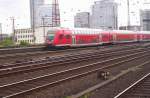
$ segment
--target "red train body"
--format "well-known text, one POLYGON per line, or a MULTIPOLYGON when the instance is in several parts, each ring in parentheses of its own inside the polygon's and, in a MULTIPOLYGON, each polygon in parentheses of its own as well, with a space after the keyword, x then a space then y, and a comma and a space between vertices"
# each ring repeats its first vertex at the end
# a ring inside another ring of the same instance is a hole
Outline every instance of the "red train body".
POLYGON ((116 30, 108 31, 97 29, 76 29, 58 28, 54 28, 50 30, 49 30, 47 34, 46 41, 46 45, 49 47, 73 47, 88 46, 99 45, 107 43, 120 43, 135 42, 146 41, 150 41, 150 32, 140 31, 141 32, 135 31, 126 31, 116 30))

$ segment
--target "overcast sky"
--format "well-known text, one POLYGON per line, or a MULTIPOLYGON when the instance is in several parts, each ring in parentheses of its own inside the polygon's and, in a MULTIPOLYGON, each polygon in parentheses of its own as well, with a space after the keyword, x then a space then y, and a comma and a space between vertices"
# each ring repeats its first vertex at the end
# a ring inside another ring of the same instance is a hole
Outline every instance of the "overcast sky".
MULTIPOLYGON (((2 23, 3 27, 3 33, 10 33, 11 31, 11 22, 10 17, 15 17, 15 27, 18 28, 29 28, 30 26, 30 13, 29 0, 0 0, 0 23, 2 23)), ((95 0, 59 0, 60 6, 61 18, 62 26, 67 27, 72 27, 73 25, 73 16, 74 16, 76 12, 89 11, 90 11, 91 7, 91 5, 93 5, 95 0)), ((115 0, 118 2, 119 6, 119 24, 122 25, 126 25, 126 20, 127 22, 126 15, 127 11, 126 10, 126 0, 115 0), (123 18, 120 18, 121 17, 123 18)), ((133 20, 132 23, 133 24, 139 24, 139 21, 137 21, 139 17, 135 14, 137 13, 131 13, 134 14, 131 18, 133 20)), ((136 12, 138 12, 134 9, 141 8, 142 8, 142 5, 137 5, 139 6, 137 7, 131 7, 131 12, 132 10, 136 12)), ((141 4, 142 1, 145 2, 150 2, 150 0, 131 0, 129 0, 134 2, 140 1, 140 4, 141 4)), ((45 0, 45 3, 51 3, 51 0, 45 0)), ((148 3, 146 7, 146 5, 143 7, 148 8, 148 3)))

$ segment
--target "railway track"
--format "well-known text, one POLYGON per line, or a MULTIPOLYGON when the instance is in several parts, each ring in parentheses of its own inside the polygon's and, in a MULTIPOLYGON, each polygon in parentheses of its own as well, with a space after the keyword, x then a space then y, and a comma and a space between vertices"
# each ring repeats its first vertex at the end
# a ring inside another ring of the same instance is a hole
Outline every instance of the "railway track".
MULTIPOLYGON (((127 87, 134 81, 142 77, 144 77, 142 76, 148 73, 146 72, 149 72, 150 67, 147 66, 149 66, 150 62, 149 60, 150 56, 146 56, 141 59, 136 59, 128 62, 124 62, 124 64, 121 64, 121 63, 117 66, 112 67, 103 69, 106 70, 111 73, 112 76, 108 79, 107 80, 92 86, 89 88, 87 88, 82 91, 75 94, 73 94, 70 96, 67 97, 72 98, 79 98, 85 96, 88 98, 99 98, 100 95, 103 98, 149 98, 149 96, 141 96, 139 95, 143 95, 139 93, 143 93, 142 89, 141 89, 138 84, 138 91, 135 90, 137 89, 131 88, 132 90, 129 90, 129 88, 133 86, 133 85, 128 88, 128 89, 124 90, 127 87), (135 95, 134 97, 134 94, 130 96, 130 94, 132 94, 132 91, 134 92, 136 92, 137 96, 135 95), (125 96, 123 95, 128 94, 129 96, 125 96), (137 75, 133 76, 133 73, 137 75), (120 93, 119 93, 120 91, 124 91, 120 93), (123 89, 123 90, 120 89, 124 88, 123 89), (147 67, 145 67, 146 65, 147 67), (126 86, 127 84, 128 86, 126 86), (107 70, 108 69, 110 70, 107 70)), ((147 95, 150 94, 147 88, 147 92, 145 92, 147 95)))
POLYGON ((82 52, 87 51, 95 50, 97 48, 95 47, 90 47, 88 48, 83 48, 73 49, 59 50, 49 51, 45 51, 41 50, 41 51, 28 52, 18 53, 12 54, 0 55, 0 57, 1 67, 3 64, 7 65, 5 64, 14 63, 18 63, 29 62, 35 60, 37 60, 41 58, 52 56, 56 55, 67 54, 77 52, 84 51, 82 52))
MULTIPOLYGON (((63 70, 55 72, 45 75, 34 78, 28 79, 21 81, 0 86, 0 92, 1 92, 0 96, 4 96, 4 98, 8 98, 12 97, 17 98, 15 97, 20 98, 17 96, 23 95, 30 92, 37 90, 39 91, 40 90, 44 88, 49 87, 55 86, 59 84, 64 82, 65 81, 71 80, 77 78, 83 77, 90 74, 95 73, 101 70, 112 67, 119 66, 119 64, 121 64, 127 62, 150 55, 148 49, 140 49, 134 50, 133 48, 132 52, 129 52, 129 50, 126 51, 125 54, 119 54, 119 57, 110 58, 106 60, 97 62, 95 63, 77 66, 74 68, 63 69, 63 70), (121 55, 123 56, 120 56, 121 55)), ((73 58, 70 63, 74 63, 73 60, 74 62, 77 58, 73 58)), ((63 61, 62 62, 58 64, 64 65, 69 63, 65 63, 61 64, 65 61, 61 60, 63 61)), ((4 74, 4 73, 0 75, 8 75, 8 73, 4 74)), ((95 55, 95 58, 97 58, 100 56, 98 54, 97 57, 95 55)), ((82 59, 80 58, 79 58, 79 54, 77 59, 82 59)), ((34 67, 31 71, 35 70, 34 67)), ((91 55, 90 58, 93 58, 91 55)), ((36 71, 38 71, 37 69, 36 67, 36 71)), ((83 58, 82 62, 84 60, 83 58)), ((55 64, 54 68, 56 66, 55 64)), ((88 55, 86 58, 87 59, 88 55)), ((32 65, 31 68, 33 67, 32 65)), ((99 53, 95 53, 97 54, 99 53)), ((114 54, 116 54, 115 52, 114 54)), ((55 69, 57 69, 56 67, 55 69)), ((46 67, 47 69, 47 66, 46 67)))
MULTIPOLYGON (((6 59, 10 58, 9 59, 10 61, 21 62, 25 62, 29 61, 34 58, 38 59, 38 58, 48 55, 52 55, 50 56, 56 55, 62 53, 67 53, 77 51, 86 50, 84 49, 78 49, 80 50, 74 49, 70 49, 68 50, 51 51, 39 51, 31 52, 19 53, 13 54, 1 55, 0 58, 1 62, 3 60, 6 60, 6 62, 8 61, 6 59)), ((91 48, 88 49, 90 50, 93 48, 89 49, 91 48)))
MULTIPOLYGON (((22 63, 7 65, 5 65, 1 66, 0 73, 0 77, 4 75, 15 73, 22 72, 26 72, 34 69, 35 70, 39 70, 49 68, 54 68, 54 66, 57 70, 58 68, 56 67, 61 67, 66 64, 70 64, 79 62, 83 61, 87 61, 93 59, 101 59, 102 62, 106 57, 107 59, 112 57, 117 56, 123 55, 127 53, 133 53, 140 52, 145 49, 143 49, 141 48, 128 50, 124 50, 124 48, 120 48, 122 49, 118 49, 111 51, 110 51, 106 53, 101 51, 89 52, 85 53, 81 53, 74 55, 71 54, 63 56, 49 58, 38 61, 34 61, 22 63), (115 52, 116 51, 118 52, 115 52)), ((65 65, 64 67, 66 67, 65 65)))
POLYGON ((44 46, 31 46, 33 47, 28 47, 14 48, 4 48, 0 49, 0 54, 2 55, 9 54, 22 53, 26 51, 27 52, 29 52, 40 51, 44 49, 44 46))
POLYGON ((129 87, 122 92, 120 93, 116 96, 113 98, 150 98, 150 73, 148 73, 148 74, 144 76, 129 87))
MULTIPOLYGON (((137 69, 138 68, 143 68, 143 71, 145 70, 144 66, 148 66, 150 63, 150 61, 145 61, 147 62, 143 62, 135 66, 133 66, 127 69, 122 71, 118 74, 114 75, 114 76, 107 80, 97 84, 83 91, 76 94, 74 94, 68 97, 71 98, 79 98, 84 96, 85 95, 89 94, 87 98, 99 98, 100 95, 103 98, 149 98, 149 95, 148 97, 138 96, 141 94, 137 94, 137 96, 123 96, 126 94, 130 95, 132 93, 130 89, 129 91, 130 87, 131 87, 133 92, 139 93, 142 92, 140 93, 144 92, 140 90, 143 90, 139 88, 142 86, 139 87, 138 85, 138 90, 139 90, 138 92, 133 88, 131 86, 127 88, 127 89, 120 93, 118 92, 121 90, 117 89, 124 85, 128 84, 127 80, 130 80, 125 76, 131 77, 129 76, 133 74, 133 72, 137 73, 134 75, 140 74, 140 72, 141 72, 141 75, 137 76, 135 77, 138 78, 136 77, 140 78, 138 77, 144 76, 144 78, 148 75, 144 75, 145 73, 147 72, 143 72, 142 74, 142 72, 137 69), (121 85, 117 85, 119 80, 123 80, 121 82, 123 83, 118 83, 121 85), (117 97, 115 93, 119 94, 117 95, 117 97), (112 86, 107 86, 110 85, 112 86), (116 87, 117 86, 119 87, 116 87), (112 90, 114 91, 111 91, 112 90), (129 93, 126 93, 127 92, 129 93)), ((148 92, 147 92, 148 94, 150 93, 148 92)), ((136 79, 132 79, 135 80, 136 80, 136 79)))
MULTIPOLYGON (((0 68, 4 68, 2 69, 6 68, 13 67, 11 68, 15 67, 27 64, 29 65, 30 64, 34 64, 32 63, 36 64, 44 62, 46 62, 46 64, 49 64, 48 62, 51 62, 50 65, 52 63, 56 63, 62 61, 62 58, 66 58, 77 57, 84 56, 82 57, 86 56, 95 55, 97 53, 102 53, 100 55, 102 56, 107 55, 111 55, 111 52, 113 54, 118 53, 114 51, 119 51, 128 49, 132 49, 133 48, 133 50, 139 50, 143 48, 134 49, 136 48, 131 47, 126 47, 128 48, 124 47, 120 47, 122 48, 114 48, 113 50, 111 49, 100 50, 102 51, 99 50, 89 51, 82 52, 84 51, 78 52, 78 53, 77 55, 75 51, 75 53, 71 53, 63 55, 57 56, 46 57, 42 59, 38 60, 33 60, 35 61, 30 60, 32 61, 18 63, 12 64, 4 64, 0 66, 0 68), (53 62, 51 61, 55 61, 53 62)), ((71 49, 70 51, 72 51, 71 49)), ((48 53, 47 51, 46 53, 48 53)))
MULTIPOLYGON (((44 50, 37 51, 36 48, 34 52, 34 49, 31 48, 30 52, 28 51, 22 50, 24 51, 20 53, 18 50, 18 53, 10 53, 9 55, 9 51, 7 54, 0 55, 0 62, 1 62, 0 66, 7 63, 7 64, 10 63, 16 63, 27 62, 35 60, 48 56, 58 55, 62 54, 66 54, 74 52, 84 51, 83 52, 87 50, 93 50, 98 48, 96 47, 90 47, 86 48, 78 48, 72 49, 53 51, 42 51, 44 50)), ((135 43, 133 44, 128 44, 130 45, 124 44, 116 45, 104 46, 100 46, 100 50, 101 50, 105 49, 104 50, 108 48, 111 49, 122 47, 142 47, 142 44, 140 43, 135 43)), ((21 48, 20 50, 22 51, 21 48)))

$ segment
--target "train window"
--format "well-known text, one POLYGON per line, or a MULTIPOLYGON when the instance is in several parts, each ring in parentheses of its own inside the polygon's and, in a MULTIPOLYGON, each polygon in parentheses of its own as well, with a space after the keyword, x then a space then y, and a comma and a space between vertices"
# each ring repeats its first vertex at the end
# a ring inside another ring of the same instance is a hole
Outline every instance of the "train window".
POLYGON ((63 38, 63 34, 60 34, 59 37, 59 39, 62 39, 63 38))
POLYGON ((70 39, 70 35, 66 35, 66 39, 70 39))
POLYGON ((103 39, 104 38, 105 38, 109 37, 105 34, 102 34, 103 39))

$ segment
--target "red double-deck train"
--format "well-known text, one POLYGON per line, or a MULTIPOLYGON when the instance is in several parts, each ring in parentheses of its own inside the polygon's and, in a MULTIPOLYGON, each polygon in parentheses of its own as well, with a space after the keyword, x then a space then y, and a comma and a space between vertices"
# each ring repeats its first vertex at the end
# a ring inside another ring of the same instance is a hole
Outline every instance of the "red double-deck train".
POLYGON ((99 45, 103 44, 120 43, 139 42, 144 41, 150 41, 150 32, 142 31, 130 31, 114 30, 110 30, 92 29, 86 29, 78 28, 74 29, 64 28, 53 28, 47 32, 46 41, 46 46, 49 47, 73 47, 90 46, 99 45))

